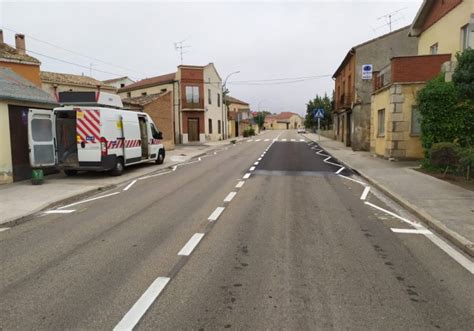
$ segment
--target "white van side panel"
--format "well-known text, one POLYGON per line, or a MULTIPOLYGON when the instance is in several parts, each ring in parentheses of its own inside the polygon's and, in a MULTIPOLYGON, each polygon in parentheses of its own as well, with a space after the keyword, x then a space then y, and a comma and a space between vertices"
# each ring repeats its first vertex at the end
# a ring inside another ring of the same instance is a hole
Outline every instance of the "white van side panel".
POLYGON ((122 112, 124 135, 125 133, 125 141, 126 157, 125 164, 140 162, 142 153, 141 150, 141 146, 140 131, 138 119, 138 113, 134 112, 124 111, 122 112))
POLYGON ((98 108, 89 108, 91 107, 83 108, 82 107, 77 109, 76 114, 76 125, 78 145, 77 147, 78 151, 78 158, 79 162, 100 162, 101 160, 100 140, 101 134, 101 110, 98 108))

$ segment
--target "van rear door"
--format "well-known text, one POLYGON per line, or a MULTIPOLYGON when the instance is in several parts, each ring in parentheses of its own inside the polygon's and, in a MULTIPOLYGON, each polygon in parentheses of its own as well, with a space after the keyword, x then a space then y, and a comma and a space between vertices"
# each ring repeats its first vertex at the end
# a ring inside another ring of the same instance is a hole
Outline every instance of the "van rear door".
POLYGON ((55 114, 52 110, 34 109, 29 109, 28 116, 28 131, 29 149, 30 163, 32 167, 48 167, 56 165, 57 161, 56 149, 55 126, 55 114))

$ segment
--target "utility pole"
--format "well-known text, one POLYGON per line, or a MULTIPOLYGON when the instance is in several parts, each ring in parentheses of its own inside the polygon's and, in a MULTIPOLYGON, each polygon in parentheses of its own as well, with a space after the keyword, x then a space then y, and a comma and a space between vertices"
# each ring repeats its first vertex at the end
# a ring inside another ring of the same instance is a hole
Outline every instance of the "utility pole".
POLYGON ((183 40, 175 43, 174 42, 175 51, 178 51, 180 54, 180 62, 182 66, 183 62, 183 54, 185 54, 188 52, 184 51, 184 49, 192 47, 189 45, 184 45, 184 42, 187 40, 183 40))

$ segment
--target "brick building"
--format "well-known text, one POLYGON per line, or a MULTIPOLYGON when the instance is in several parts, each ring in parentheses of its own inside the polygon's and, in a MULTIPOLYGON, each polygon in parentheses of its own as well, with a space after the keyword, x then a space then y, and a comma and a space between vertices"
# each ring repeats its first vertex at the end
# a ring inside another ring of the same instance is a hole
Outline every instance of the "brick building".
POLYGON ((163 134, 163 142, 166 150, 170 150, 174 149, 173 128, 172 124, 173 122, 173 96, 171 91, 159 93, 122 99, 125 109, 128 109, 136 111, 144 112, 150 115, 157 127, 163 134))
POLYGON ((364 79, 362 75, 362 67, 368 64, 372 66, 374 72, 379 71, 394 56, 417 55, 417 40, 408 37, 409 26, 408 26, 363 43, 353 47, 348 52, 333 76, 335 80, 334 121, 334 128, 337 140, 344 142, 348 146, 352 146, 352 150, 370 150, 370 111, 371 95, 373 91, 372 78, 364 79))
POLYGON ((227 119, 222 100, 222 81, 212 62, 205 66, 183 65, 178 66, 178 70, 174 73, 148 78, 129 85, 118 90, 118 94, 123 98, 130 98, 171 91, 173 100, 173 116, 172 121, 174 144, 180 143, 213 141, 223 139, 227 136, 227 119))
POLYGON ((416 95, 419 90, 424 87, 426 82, 439 74, 443 63, 450 60, 451 54, 433 55, 396 57, 392 58, 389 65, 383 68, 374 78, 374 92, 372 96, 370 147, 371 152, 379 156, 391 159, 419 159, 423 157, 423 152, 420 139, 421 132, 420 123, 420 115, 416 106, 416 95))

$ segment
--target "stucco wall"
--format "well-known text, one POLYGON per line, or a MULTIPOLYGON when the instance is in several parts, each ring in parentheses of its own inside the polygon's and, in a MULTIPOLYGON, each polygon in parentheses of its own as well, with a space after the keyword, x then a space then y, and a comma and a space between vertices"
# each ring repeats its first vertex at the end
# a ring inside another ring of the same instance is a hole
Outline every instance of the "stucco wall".
MULTIPOLYGON (((418 55, 425 55, 430 54, 430 47, 438 42, 438 54, 452 54, 453 61, 456 53, 461 50, 461 28, 470 22, 474 27, 474 1, 470 0, 465 0, 452 10, 423 32, 418 39, 418 55)), ((471 45, 474 45, 474 33, 471 33, 471 45)))
POLYGON ((423 157, 423 150, 421 146, 420 136, 411 134, 411 129, 412 107, 416 101, 416 94, 425 84, 394 84, 374 94, 372 100, 370 140, 370 150, 377 155, 387 158, 404 159, 419 159, 423 157), (378 113, 380 109, 385 109, 385 134, 382 136, 378 136, 378 113))
POLYGON ((205 114, 205 132, 207 140, 215 141, 223 138, 224 134, 224 123, 222 101, 222 93, 221 80, 220 78, 214 69, 213 65, 207 65, 204 69, 204 102, 206 111, 205 114), (209 119, 212 119, 212 135, 209 131, 209 119), (218 94, 220 95, 220 105, 217 104, 218 94), (211 104, 209 104, 209 89, 211 94, 211 104), (219 134, 218 124, 220 120, 220 132, 219 134))
POLYGON ((6 62, 0 61, 0 66, 3 67, 9 68, 16 73, 26 79, 38 86, 38 87, 41 86, 40 70, 40 66, 38 65, 20 64, 21 63, 6 62))
POLYGON ((352 109, 350 130, 351 138, 351 145, 353 150, 369 150, 370 146, 370 136, 371 98, 373 91, 373 80, 362 80, 362 66, 365 64, 373 64, 373 71, 379 71, 387 65, 392 57, 400 56, 417 55, 417 39, 408 37, 409 28, 406 28, 388 35, 356 48, 356 65, 355 72, 356 76, 355 85, 356 101, 357 105, 352 109))
POLYGON ((0 184, 4 184, 13 182, 13 175, 12 160, 10 144, 9 116, 8 113, 8 105, 0 100, 0 184))

